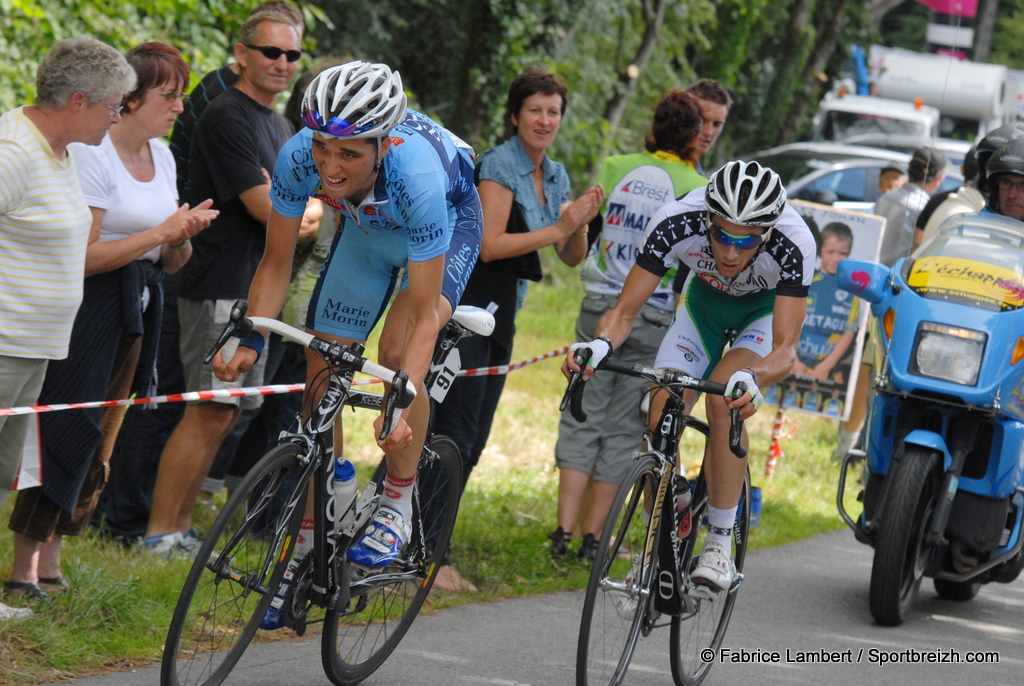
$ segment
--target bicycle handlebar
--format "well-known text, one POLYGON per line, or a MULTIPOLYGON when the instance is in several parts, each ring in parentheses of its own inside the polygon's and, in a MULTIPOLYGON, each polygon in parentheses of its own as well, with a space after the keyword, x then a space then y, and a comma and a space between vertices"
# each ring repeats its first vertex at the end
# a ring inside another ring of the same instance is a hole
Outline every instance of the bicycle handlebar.
POLYGON ((382 404, 385 420, 379 440, 384 440, 397 425, 401 413, 397 411, 407 407, 415 400, 416 388, 409 381, 407 372, 403 370, 395 371, 353 353, 348 347, 335 342, 331 343, 278 320, 262 317, 246 317, 247 302, 239 299, 232 308, 230 319, 224 330, 203 361, 208 364, 223 346, 223 360, 228 363, 236 354, 240 341, 255 328, 268 330, 316 351, 326 360, 346 363, 352 369, 377 378, 392 386, 382 404))
MULTIPOLYGON (((715 381, 693 377, 682 372, 663 368, 653 368, 637 363, 626 364, 606 358, 598 365, 597 370, 613 372, 646 379, 660 385, 675 385, 705 393, 724 396, 726 392, 726 385, 715 381)), ((586 422, 587 415, 582 408, 582 400, 585 384, 582 380, 582 371, 592 354, 590 348, 580 348, 575 351, 574 361, 580 366, 580 371, 572 373, 560 406, 561 412, 568 406, 573 417, 580 422, 586 422)), ((747 449, 740 443, 743 422, 739 418, 739 409, 732 409, 730 413, 730 449, 740 460, 747 455, 747 449)), ((739 397, 746 392, 746 384, 738 383, 735 388, 733 398, 739 397)))

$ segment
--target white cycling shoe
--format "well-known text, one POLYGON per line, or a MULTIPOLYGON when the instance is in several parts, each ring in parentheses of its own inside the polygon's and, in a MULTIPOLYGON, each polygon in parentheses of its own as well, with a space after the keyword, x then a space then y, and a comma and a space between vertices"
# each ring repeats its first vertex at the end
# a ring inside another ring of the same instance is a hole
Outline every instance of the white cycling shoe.
POLYGON ((411 535, 411 524, 395 510, 382 506, 378 510, 362 538, 348 550, 348 557, 353 563, 367 567, 383 567, 395 561, 400 553, 404 544, 411 535))
POLYGON ((713 598, 718 594, 729 589, 737 576, 735 564, 726 547, 717 542, 713 541, 705 544, 696 567, 691 575, 695 595, 709 599, 713 598))

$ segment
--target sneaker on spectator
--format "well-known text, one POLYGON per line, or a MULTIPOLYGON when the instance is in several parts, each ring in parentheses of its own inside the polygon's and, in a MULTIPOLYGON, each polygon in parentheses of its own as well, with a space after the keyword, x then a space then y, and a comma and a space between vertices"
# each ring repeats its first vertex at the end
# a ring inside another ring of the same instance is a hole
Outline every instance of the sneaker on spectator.
POLYGON ((368 567, 383 567, 393 562, 398 556, 405 542, 411 534, 411 524, 393 509, 381 506, 377 511, 362 538, 348 550, 348 557, 353 563, 368 567))
POLYGON ((736 577, 736 570, 735 565, 728 551, 718 542, 712 541, 706 543, 691 578, 695 585, 696 594, 701 597, 712 598, 719 592, 728 590, 736 577))
POLYGON ((202 544, 202 540, 194 529, 190 529, 188 533, 173 532, 166 534, 145 537, 142 542, 141 547, 146 554, 163 559, 194 559, 202 544))
POLYGON ((168 560, 183 557, 185 554, 181 547, 183 537, 180 532, 171 532, 171 533, 160 535, 149 536, 144 539, 142 547, 144 552, 148 555, 162 559, 168 560))
POLYGON ((178 543, 179 550, 189 557, 194 558, 198 552, 203 542, 194 528, 191 528, 186 534, 182 535, 178 543))
POLYGON ((21 619, 31 618, 34 614, 32 610, 28 608, 17 608, 8 606, 4 603, 0 603, 0 621, 4 620, 21 619))

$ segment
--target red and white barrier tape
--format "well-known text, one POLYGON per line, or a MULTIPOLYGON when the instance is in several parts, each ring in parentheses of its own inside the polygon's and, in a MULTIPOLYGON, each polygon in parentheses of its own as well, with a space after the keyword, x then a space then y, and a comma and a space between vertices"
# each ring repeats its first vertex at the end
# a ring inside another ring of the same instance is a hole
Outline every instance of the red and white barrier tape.
POLYGON ((466 370, 461 370, 457 376, 476 376, 497 375, 504 374, 552 357, 564 355, 569 349, 568 345, 553 351, 519 362, 507 365, 466 370))
MULTIPOLYGON (((279 394, 303 391, 306 384, 280 384, 265 386, 209 390, 140 398, 100 401, 7 408, 0 408, 0 417, 30 414, 71 409, 85 409, 129 405, 136 405, 199 401, 223 398, 279 394)), ((504 374, 552 357, 564 354, 569 350, 567 346, 551 352, 509 365, 459 371, 458 376, 479 376, 504 374)), ((378 379, 354 380, 353 385, 379 383, 378 379)))

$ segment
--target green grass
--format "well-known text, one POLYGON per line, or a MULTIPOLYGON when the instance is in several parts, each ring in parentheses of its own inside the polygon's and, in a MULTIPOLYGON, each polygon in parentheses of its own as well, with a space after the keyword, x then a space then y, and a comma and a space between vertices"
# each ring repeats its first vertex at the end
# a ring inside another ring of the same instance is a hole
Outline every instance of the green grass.
MULTIPOLYGON (((558 478, 553 455, 559 404, 564 385, 558 357, 531 365, 510 374, 489 444, 467 488, 453 540, 453 560, 460 571, 480 588, 478 595, 433 593, 424 611, 473 602, 585 587, 590 568, 571 555, 564 563, 553 563, 546 546, 548 533, 554 528, 558 478)), ((189 564, 152 561, 92 536, 64 539, 64 572, 73 585, 72 592, 38 611, 34 620, 0 623, 0 684, 31 684, 139 664, 158 659, 171 613, 189 564)), ((836 425, 828 420, 794 413, 787 416, 797 426, 794 437, 783 442, 784 453, 771 480, 762 474, 771 439, 773 410, 767 407, 747 424, 751 437, 750 461, 753 483, 764 490, 761 523, 751 534, 752 549, 783 544, 843 527, 835 506, 837 469, 828 458, 835 444, 836 425)), ((546 259, 544 283, 534 284, 519 318, 514 362, 547 353, 570 343, 583 290, 575 273, 546 259)), ((380 457, 372 441, 369 412, 346 413, 346 455, 357 464, 360 479, 364 482, 380 457)), ((11 565, 11 534, 0 534, 0 578, 8 578, 11 565)), ((683 454, 694 454, 696 443, 684 441, 683 454)), ((857 489, 852 486, 847 509, 860 512, 852 501, 857 489)), ((8 521, 11 502, 0 510, 1 521, 8 521)))

